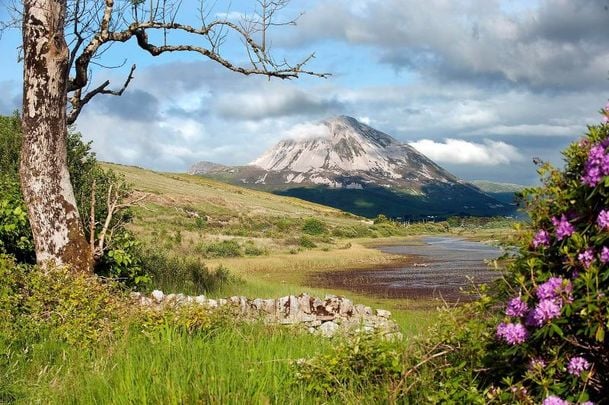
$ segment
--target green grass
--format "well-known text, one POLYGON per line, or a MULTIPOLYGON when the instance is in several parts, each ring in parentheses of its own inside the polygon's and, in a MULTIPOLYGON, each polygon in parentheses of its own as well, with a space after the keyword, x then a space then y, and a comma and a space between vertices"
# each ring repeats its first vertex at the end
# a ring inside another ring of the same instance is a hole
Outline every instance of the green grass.
MULTIPOLYGON (((292 362, 300 358, 309 358, 319 354, 330 353, 337 342, 306 333, 298 332, 286 327, 270 327, 259 324, 242 324, 237 326, 222 328, 208 335, 200 334, 189 335, 167 326, 149 335, 127 334, 116 342, 89 350, 80 350, 56 342, 48 341, 33 347, 27 361, 18 362, 12 376, 17 383, 13 393, 17 403, 81 404, 140 404, 155 403, 172 404, 195 403, 247 404, 266 403, 316 403, 317 399, 295 383, 292 362)), ((357 403, 356 398, 347 398, 348 402, 357 403)), ((344 396, 336 398, 336 402, 345 401, 344 396)))

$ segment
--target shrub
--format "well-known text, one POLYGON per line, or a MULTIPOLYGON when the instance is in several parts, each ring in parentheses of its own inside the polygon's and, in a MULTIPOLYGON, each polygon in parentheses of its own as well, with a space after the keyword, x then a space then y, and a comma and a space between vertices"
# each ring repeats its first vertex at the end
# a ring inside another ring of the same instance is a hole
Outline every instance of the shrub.
POLYGON ((96 342, 115 331, 124 308, 120 292, 113 285, 100 282, 96 276, 74 273, 63 267, 50 267, 42 269, 37 266, 18 266, 8 256, 0 256, 0 330, 0 334, 7 335, 15 341, 33 343, 42 339, 57 339, 73 344, 86 344, 96 342))
POLYGON ((113 237, 111 246, 107 252, 102 258, 96 269, 97 274, 107 277, 119 282, 128 287, 140 290, 145 290, 150 286, 151 278, 142 264, 142 255, 139 242, 128 232, 124 231, 113 237))
POLYGON ((244 250, 244 254, 248 256, 259 256, 268 254, 268 252, 266 249, 256 246, 252 241, 248 241, 245 243, 244 250))
POLYGON ((386 216, 382 214, 378 214, 373 220, 374 225, 375 224, 390 223, 391 223, 391 220, 386 216))
POLYGON ((199 294, 212 292, 233 281, 233 278, 228 270, 224 267, 220 266, 215 271, 208 269, 205 265, 199 258, 187 256, 181 257, 169 256, 166 252, 148 249, 142 252, 141 257, 142 262, 141 266, 151 278, 151 285, 166 292, 179 292, 191 294, 199 294))
POLYGON ((388 386, 393 382, 397 381, 402 371, 402 358, 394 343, 388 342, 373 334, 360 334, 350 339, 342 339, 332 351, 328 354, 319 355, 310 359, 300 360, 294 363, 296 383, 304 385, 305 389, 316 396, 333 396, 340 392, 354 394, 369 391, 388 386))
POLYGON ((0 253, 12 254, 19 262, 30 263, 34 264, 35 258, 34 247, 29 223, 26 212, 26 208, 20 193, 19 184, 14 180, 7 176, 0 176, 0 253))
POLYGON ((232 240, 225 240, 218 242, 203 245, 201 249, 206 256, 211 258, 216 257, 239 257, 243 255, 241 247, 237 241, 230 239, 232 240))
POLYGON ((306 236, 302 236, 299 240, 298 242, 299 246, 303 247, 304 248, 309 249, 317 247, 317 246, 310 238, 306 236))
MULTIPOLYGON (((589 127, 587 136, 577 143, 572 144, 564 153, 566 164, 562 171, 545 164, 540 167, 543 185, 539 188, 525 190, 523 194, 532 222, 532 231, 522 237, 519 256, 512 266, 509 288, 511 293, 504 307, 504 318, 496 330, 497 338, 489 353, 495 360, 495 397, 501 402, 515 390, 522 392, 526 400, 540 402, 553 396, 575 404, 590 400, 599 401, 609 398, 609 341, 606 337, 609 320, 609 219, 609 124, 589 127)), ((604 111, 606 122, 609 114, 609 104, 604 111)))
POLYGON ((337 227, 332 230, 332 235, 337 237, 350 238, 358 238, 369 237, 371 234, 369 227, 362 225, 357 226, 337 227))
POLYGON ((305 234, 312 235, 320 235, 327 232, 327 228, 325 223, 315 218, 309 218, 305 220, 303 225, 302 230, 305 234))

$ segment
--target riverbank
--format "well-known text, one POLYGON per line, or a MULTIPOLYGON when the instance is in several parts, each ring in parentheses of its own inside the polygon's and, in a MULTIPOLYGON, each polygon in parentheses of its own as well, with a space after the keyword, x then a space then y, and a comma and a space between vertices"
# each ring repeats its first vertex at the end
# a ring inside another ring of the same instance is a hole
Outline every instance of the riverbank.
POLYGON ((474 289, 476 285, 491 282, 500 276, 500 266, 495 262, 489 262, 501 255, 501 250, 490 245, 451 236, 428 236, 409 241, 404 244, 378 245, 377 249, 383 253, 402 256, 404 260, 392 265, 382 266, 372 269, 351 269, 344 271, 316 273, 310 276, 309 282, 315 285, 328 285, 362 294, 394 299, 427 300, 439 300, 451 303, 472 299, 474 296, 465 292, 474 289))

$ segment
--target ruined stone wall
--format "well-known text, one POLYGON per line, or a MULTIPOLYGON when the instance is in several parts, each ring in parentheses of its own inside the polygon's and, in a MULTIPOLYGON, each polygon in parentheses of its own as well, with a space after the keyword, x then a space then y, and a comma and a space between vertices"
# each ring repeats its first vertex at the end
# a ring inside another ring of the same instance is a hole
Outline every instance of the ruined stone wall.
POLYGON ((374 312, 370 307, 360 304, 355 304, 347 298, 333 295, 328 295, 323 299, 305 294, 285 296, 277 299, 251 299, 241 296, 237 296, 221 299, 210 299, 203 295, 195 296, 189 296, 182 294, 170 294, 166 295, 161 291, 155 290, 148 296, 138 293, 131 293, 132 299, 141 305, 159 309, 183 305, 201 305, 211 310, 219 308, 227 308, 247 319, 259 319, 271 324, 294 325, 300 325, 307 328, 312 333, 318 333, 329 338, 340 332, 355 331, 374 332, 386 335, 391 338, 401 338, 398 327, 391 318, 391 312, 377 308, 374 312))

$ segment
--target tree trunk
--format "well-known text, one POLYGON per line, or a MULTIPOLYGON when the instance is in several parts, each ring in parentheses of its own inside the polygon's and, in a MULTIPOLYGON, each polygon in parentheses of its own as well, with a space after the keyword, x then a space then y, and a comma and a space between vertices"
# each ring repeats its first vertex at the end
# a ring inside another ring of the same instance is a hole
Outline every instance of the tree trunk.
POLYGON ((61 265, 69 265, 75 271, 92 271, 87 259, 88 245, 85 237, 67 167, 67 139, 66 112, 69 51, 64 36, 64 27, 66 12, 66 0, 24 0, 23 27, 24 75, 22 130, 23 134, 20 173, 22 190, 26 203, 34 240, 38 264, 53 261, 61 265))

